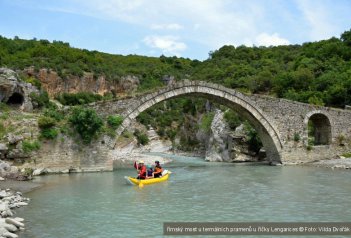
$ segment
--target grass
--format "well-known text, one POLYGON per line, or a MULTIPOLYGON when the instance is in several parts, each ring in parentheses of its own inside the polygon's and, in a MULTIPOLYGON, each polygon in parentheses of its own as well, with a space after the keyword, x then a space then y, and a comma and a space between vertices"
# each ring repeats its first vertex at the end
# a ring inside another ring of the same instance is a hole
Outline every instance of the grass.
POLYGON ((24 140, 22 143, 22 148, 25 153, 30 153, 30 152, 39 150, 41 146, 39 142, 37 141, 32 141, 24 140))
POLYGON ((342 156, 347 158, 351 158, 351 152, 347 152, 347 153, 342 154, 342 156))

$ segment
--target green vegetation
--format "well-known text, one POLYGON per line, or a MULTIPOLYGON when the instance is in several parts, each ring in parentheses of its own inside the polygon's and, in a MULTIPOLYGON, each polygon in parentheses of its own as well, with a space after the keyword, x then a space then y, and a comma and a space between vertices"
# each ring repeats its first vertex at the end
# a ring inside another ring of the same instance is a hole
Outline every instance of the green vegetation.
POLYGON ((31 76, 30 77, 22 75, 20 75, 22 80, 23 81, 27 83, 33 84, 31 85, 38 87, 36 88, 41 89, 41 84, 40 80, 37 79, 31 76))
POLYGON ((342 154, 342 156, 347 158, 351 158, 351 152, 346 153, 342 154))
POLYGON ((249 146, 249 150, 253 151, 257 153, 258 153, 260 149, 263 146, 261 141, 256 130, 246 121, 244 123, 244 128, 246 132, 247 142, 249 146))
POLYGON ((149 140, 148 136, 145 133, 141 132, 137 129, 136 129, 134 133, 134 135, 136 138, 138 142, 138 145, 144 145, 148 144, 149 140))
POLYGON ((66 105, 71 105, 69 106, 76 105, 81 105, 90 103, 103 100, 103 96, 101 96, 101 95, 88 92, 80 92, 76 93, 63 93, 57 96, 56 95, 56 100, 58 100, 61 104, 66 105))
POLYGON ((226 121, 231 129, 234 130, 242 123, 242 121, 237 113, 230 109, 225 111, 224 116, 225 121, 226 121))
POLYGON ((49 139, 55 139, 58 135, 59 131, 55 128, 46 128, 41 130, 41 134, 40 134, 42 138, 49 139))
POLYGON ((294 133, 294 138, 293 138, 295 142, 299 142, 300 140, 301 139, 299 134, 298 133, 294 133))
POLYGON ((41 116, 38 120, 38 124, 39 128, 44 129, 51 128, 55 126, 56 124, 56 120, 53 118, 45 116, 41 116))
POLYGON ((29 153, 33 151, 39 150, 41 146, 39 142, 37 141, 32 141, 24 140, 22 143, 22 148, 25 153, 29 153))
POLYGON ((95 110, 81 107, 75 107, 72 113, 69 118, 69 121, 75 129, 82 139, 84 143, 90 143, 91 141, 103 127, 103 120, 96 114, 95 110))
POLYGON ((55 127, 57 123, 57 122, 54 118, 46 116, 41 116, 38 120, 38 125, 41 130, 41 138, 50 139, 54 139, 56 138, 58 134, 58 130, 55 127))
POLYGON ((5 125, 4 127, 2 120, 1 122, 0 120, 0 138, 1 138, 5 135, 6 131, 5 125))
POLYGON ((341 146, 344 146, 345 144, 345 140, 346 138, 344 134, 339 134, 337 137, 338 144, 341 146))
POLYGON ((119 115, 111 115, 107 117, 107 122, 108 124, 111 128, 116 130, 122 123, 124 118, 119 115))
MULTIPOLYGON (((317 42, 283 46, 269 47, 224 46, 210 53, 208 59, 203 61, 193 60, 175 57, 149 57, 132 55, 124 56, 72 48, 69 44, 59 41, 50 42, 46 40, 24 40, 17 37, 10 39, 0 36, 0 66, 5 66, 17 70, 22 70, 27 67, 33 66, 36 73, 42 68, 55 71, 64 81, 72 76, 80 77, 87 73, 92 73, 95 79, 100 76, 105 76, 107 80, 118 84, 123 76, 134 75, 140 79, 139 92, 151 91, 164 85, 163 81, 165 77, 174 76, 176 80, 187 78, 191 80, 201 80, 220 84, 243 92, 264 94, 294 100, 311 104, 338 107, 342 108, 351 104, 351 30, 345 32, 338 38, 333 38, 317 42)), ((161 138, 173 140, 177 137, 180 141, 180 146, 184 148, 199 145, 195 135, 199 128, 208 132, 213 118, 213 113, 206 100, 190 98, 179 98, 160 103, 140 114, 136 119, 148 128, 153 127, 161 138)), ((30 95, 36 107, 44 108, 43 112, 44 118, 40 123, 42 138, 56 138, 58 131, 69 133, 68 121, 72 125, 82 138, 84 142, 89 143, 102 129, 112 135, 114 130, 120 125, 121 120, 117 115, 107 118, 107 125, 103 126, 102 119, 97 116, 95 112, 82 108, 74 109, 69 118, 59 111, 49 100, 48 94, 42 88, 39 95, 34 94, 30 95)), ((64 105, 79 105, 114 98, 117 92, 110 92, 103 96, 87 92, 81 92, 74 94, 64 93, 57 95, 57 99, 64 105)), ((232 110, 225 109, 224 119, 233 130, 244 121, 232 110)), ((256 152, 261 145, 256 132, 252 127, 246 126, 247 136, 252 147, 256 152)), ((21 75, 22 80, 41 88, 39 80, 31 76, 21 75)), ((314 133, 314 126, 309 123, 308 128, 309 140, 308 145, 312 150, 314 133)), ((7 104, 0 103, 0 119, 8 119, 7 104)), ((148 143, 140 131, 136 136, 139 142, 148 143)), ((294 133, 293 141, 299 141, 300 137, 294 133)), ((0 136, 5 126, 0 123, 0 136)))
POLYGON ((45 91, 41 91, 39 95, 31 92, 30 97, 35 107, 41 108, 44 107, 49 107, 50 105, 49 97, 47 92, 45 91))
POLYGON ((214 116, 214 113, 212 112, 210 113, 206 113, 208 114, 203 115, 201 122, 200 127, 203 131, 208 132, 206 133, 210 132, 211 128, 211 124, 213 120, 214 116))

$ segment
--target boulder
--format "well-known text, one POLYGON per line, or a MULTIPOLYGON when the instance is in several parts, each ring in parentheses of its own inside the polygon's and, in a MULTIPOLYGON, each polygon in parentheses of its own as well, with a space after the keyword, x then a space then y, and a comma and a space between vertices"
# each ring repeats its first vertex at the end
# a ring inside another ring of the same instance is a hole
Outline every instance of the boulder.
POLYGON ((16 225, 10 224, 5 223, 4 226, 4 228, 8 230, 10 232, 15 232, 19 229, 15 226, 16 225))
POLYGON ((17 219, 10 218, 6 218, 5 221, 7 224, 12 224, 16 226, 17 227, 24 227, 24 224, 23 223, 16 220, 17 219))
POLYGON ((6 137, 10 145, 11 144, 16 144, 24 139, 22 135, 15 135, 11 133, 8 133, 6 137))
POLYGON ((38 168, 34 170, 32 175, 35 176, 43 175, 48 173, 48 170, 45 168, 38 168))
POLYGON ((6 144, 2 143, 0 143, 0 152, 3 152, 8 150, 8 146, 6 144))
POLYGON ((5 171, 10 171, 11 167, 9 164, 3 161, 0 161, 0 172, 5 171))
POLYGON ((10 232, 6 232, 1 235, 7 238, 18 238, 18 235, 10 232))
MULTIPOLYGON (((8 194, 5 190, 1 190, 0 192, 0 196, 1 200, 2 198, 10 196, 10 194, 8 194)), ((1 202, 0 204, 0 212, 1 210, 1 202)))

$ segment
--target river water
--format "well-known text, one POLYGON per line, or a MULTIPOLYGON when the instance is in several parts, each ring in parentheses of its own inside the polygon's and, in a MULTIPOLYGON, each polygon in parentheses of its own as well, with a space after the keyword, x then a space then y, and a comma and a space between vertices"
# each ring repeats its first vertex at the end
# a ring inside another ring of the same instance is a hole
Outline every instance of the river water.
POLYGON ((280 167, 219 163, 208 163, 199 158, 175 156, 173 162, 166 167, 173 172, 168 182, 141 187, 126 185, 123 176, 128 175, 135 175, 135 169, 122 169, 109 173, 96 173, 53 175, 35 178, 47 185, 26 195, 32 199, 29 206, 17 210, 17 216, 24 217, 26 221, 26 231, 21 233, 20 237, 40 238, 57 237, 163 237, 163 222, 212 222, 216 221, 239 222, 254 221, 289 222, 338 221, 343 222, 350 221, 351 215, 351 171, 335 170, 307 167, 280 167))

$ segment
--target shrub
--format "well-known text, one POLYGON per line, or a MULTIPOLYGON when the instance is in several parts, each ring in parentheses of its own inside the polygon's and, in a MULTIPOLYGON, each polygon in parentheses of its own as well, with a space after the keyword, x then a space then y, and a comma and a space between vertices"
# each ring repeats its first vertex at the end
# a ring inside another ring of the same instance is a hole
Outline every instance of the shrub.
POLYGON ((30 153, 28 152, 39 150, 40 148, 41 147, 39 142, 37 141, 30 141, 24 140, 22 143, 22 148, 25 153, 30 153))
POLYGON ((233 130, 241 124, 241 121, 238 115, 238 114, 231 110, 227 110, 224 114, 224 118, 227 123, 228 123, 229 127, 233 130))
POLYGON ((41 84, 40 80, 37 79, 32 77, 27 77, 23 79, 26 83, 30 83, 31 84, 39 89, 41 88, 41 84))
POLYGON ((41 130, 41 137, 47 139, 54 139, 56 138, 58 134, 58 130, 55 128, 45 128, 41 130))
POLYGON ((258 153, 261 147, 262 147, 262 143, 259 137, 257 132, 254 127, 253 127, 247 122, 245 122, 244 125, 246 135, 247 139, 247 142, 249 146, 249 150, 253 151, 257 153, 258 153))
POLYGON ((209 113, 204 115, 201 121, 200 127, 203 131, 208 132, 210 132, 211 128, 212 120, 213 122, 214 113, 209 113))
POLYGON ((2 122, 0 122, 0 138, 1 138, 5 135, 6 131, 6 129, 2 122))
POLYGON ((56 120, 53 118, 46 116, 41 116, 38 121, 38 124, 39 128, 44 129, 48 129, 54 127, 56 124, 56 120))
POLYGON ((344 146, 345 145, 344 142, 346 138, 345 138, 344 134, 339 134, 337 137, 338 144, 341 146, 344 146))
POLYGON ((298 133, 294 133, 294 140, 295 142, 299 142, 300 140, 300 135, 298 133))
POLYGON ((133 134, 129 131, 126 130, 122 132, 122 136, 125 138, 132 138, 133 134))
POLYGON ((351 152, 346 153, 343 154, 341 155, 347 158, 351 158, 351 152))
POLYGON ((43 115, 44 113, 44 116, 55 119, 57 121, 61 121, 64 117, 63 113, 58 111, 56 107, 50 107, 46 109, 45 108, 43 115))
POLYGON ((77 93, 63 93, 57 96, 56 99, 61 103, 64 105, 79 105, 86 104, 98 101, 103 100, 103 97, 101 95, 88 92, 79 92, 77 93))
POLYGON ((148 136, 146 134, 141 132, 137 129, 136 129, 134 133, 135 137, 137 138, 138 144, 139 145, 144 145, 148 144, 149 140, 148 136))
POLYGON ((119 115, 110 115, 109 117, 108 115, 107 121, 108 125, 114 129, 116 129, 121 125, 123 121, 123 117, 122 117, 119 115))
POLYGON ((6 103, 0 102, 0 111, 3 112, 7 112, 11 109, 10 108, 6 103))
POLYGON ((31 99, 35 106, 39 108, 44 107, 46 107, 50 105, 49 97, 47 92, 45 91, 41 91, 40 94, 33 93, 33 92, 29 95, 31 99))
POLYGON ((74 108, 72 113, 69 119, 70 122, 75 129, 76 131, 81 137, 84 143, 90 143, 93 138, 101 129, 103 125, 103 120, 97 115, 95 110, 87 108, 77 107, 75 108, 74 108))

